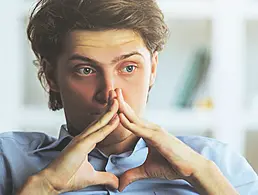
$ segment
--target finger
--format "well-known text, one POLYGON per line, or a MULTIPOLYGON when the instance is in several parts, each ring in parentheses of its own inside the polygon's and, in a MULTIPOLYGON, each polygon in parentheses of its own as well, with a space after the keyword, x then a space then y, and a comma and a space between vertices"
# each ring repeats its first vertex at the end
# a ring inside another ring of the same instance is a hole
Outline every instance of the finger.
POLYGON ((119 118, 117 114, 116 114, 114 118, 104 127, 87 136, 88 137, 84 137, 82 141, 83 142, 82 147, 88 152, 92 151, 90 149, 90 148, 94 148, 93 146, 98 143, 105 139, 106 137, 118 127, 119 123, 119 118), (87 147, 88 149, 88 150, 86 149, 87 147))
POLYGON ((110 90, 110 99, 112 100, 116 98, 117 98, 117 94, 116 94, 115 90, 110 90))
POLYGON ((93 133, 99 129, 100 129, 107 125, 115 115, 117 112, 119 107, 118 102, 115 98, 113 101, 113 102, 112 106, 110 108, 105 115, 104 115, 94 124, 84 131, 83 131, 81 135, 82 137, 86 137, 93 133))
POLYGON ((125 101, 123 96, 122 91, 121 89, 116 89, 117 97, 119 104, 119 109, 120 113, 124 113, 127 118, 128 118, 130 122, 140 125, 144 125, 143 124, 140 118, 136 115, 134 111, 125 101))
POLYGON ((112 104, 111 103, 112 97, 111 99, 112 90, 110 90, 109 93, 108 101, 108 105, 112 104))
POLYGON ((107 104, 106 109, 100 116, 100 117, 88 125, 86 129, 87 129, 92 126, 96 123, 98 122, 98 120, 106 114, 113 104, 113 99, 112 95, 113 97, 112 92, 113 91, 115 90, 110 90, 109 93, 107 104))
POLYGON ((137 116, 133 109, 130 106, 130 105, 125 102, 122 94, 122 90, 120 89, 116 89, 117 95, 118 93, 117 99, 119 103, 119 110, 124 111, 122 112, 128 120, 132 123, 139 125, 143 127, 153 129, 151 130, 159 131, 164 129, 160 128, 161 127, 153 123, 149 122, 148 121, 137 116))
POLYGON ((139 167, 135 168, 134 168, 127 171, 123 174, 120 177, 119 182, 119 186, 118 190, 121 192, 130 184, 138 180, 148 178, 146 174, 143 170, 142 166, 139 167))
POLYGON ((125 116, 124 113, 120 113, 119 116, 121 125, 136 135, 140 137, 142 137, 146 139, 148 139, 148 140, 153 138, 155 133, 156 133, 156 129, 151 128, 147 128, 143 126, 140 126, 130 122, 125 116))
MULTIPOLYGON (((187 161, 184 159, 193 159, 196 153, 190 148, 180 140, 166 131, 162 129, 158 130, 154 130, 135 125, 128 120, 123 113, 119 113, 120 122, 123 127, 124 127, 136 135, 136 136, 141 137, 149 144, 153 147, 157 149, 160 154, 171 164, 175 162, 175 160, 179 161, 179 160, 183 161, 187 161), (184 157, 181 155, 184 154, 184 157)), ((183 170, 185 171, 184 175, 190 175, 188 174, 192 172, 191 167, 187 168, 188 162, 183 170)))
POLYGON ((99 185, 104 185, 108 186, 113 189, 118 189, 119 184, 119 180, 114 174, 106 172, 96 172, 96 182, 95 180, 94 184, 99 185))

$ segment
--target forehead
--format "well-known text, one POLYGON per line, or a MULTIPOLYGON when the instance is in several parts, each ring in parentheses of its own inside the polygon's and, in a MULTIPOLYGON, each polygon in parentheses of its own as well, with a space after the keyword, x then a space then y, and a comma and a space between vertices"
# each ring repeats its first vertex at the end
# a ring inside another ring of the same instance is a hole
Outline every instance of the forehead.
POLYGON ((132 43, 135 44, 142 46, 144 45, 142 38, 135 32, 131 30, 108 30, 106 31, 75 31, 71 32, 69 38, 69 42, 74 46, 84 46, 98 48, 115 47, 124 45, 132 43))
POLYGON ((135 51, 143 54, 149 56, 150 54, 146 46, 145 45, 143 40, 140 35, 132 30, 118 30, 96 31, 79 30, 70 32, 68 36, 66 45, 69 49, 69 53, 77 53, 91 57, 95 58, 100 56, 107 59, 120 55, 126 54, 129 52, 135 51))

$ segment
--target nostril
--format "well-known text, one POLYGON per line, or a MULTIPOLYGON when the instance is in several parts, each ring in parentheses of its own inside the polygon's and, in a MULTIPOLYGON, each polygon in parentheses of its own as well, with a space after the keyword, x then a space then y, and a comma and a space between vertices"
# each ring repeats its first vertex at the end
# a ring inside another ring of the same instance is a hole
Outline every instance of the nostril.
POLYGON ((93 99, 99 103, 97 104, 105 105, 109 105, 110 101, 112 100, 114 95, 112 95, 112 91, 114 90, 102 90, 98 92, 97 92, 93 99))
POLYGON ((104 105, 108 105, 108 100, 104 98, 95 98, 95 102, 96 100, 97 104, 101 104, 103 106, 104 105))
POLYGON ((104 99, 99 102, 103 105, 104 105, 108 104, 108 100, 104 99))

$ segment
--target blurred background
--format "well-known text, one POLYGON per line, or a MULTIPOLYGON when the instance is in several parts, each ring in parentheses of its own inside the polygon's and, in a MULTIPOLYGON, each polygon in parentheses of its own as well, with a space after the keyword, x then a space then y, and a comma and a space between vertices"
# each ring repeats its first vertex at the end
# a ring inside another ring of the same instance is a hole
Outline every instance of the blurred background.
MULTIPOLYGON (((257 153, 258 145, 258 38, 258 1, 252 0, 157 0, 164 14, 171 31, 170 39, 164 50, 160 55, 157 80, 151 92, 146 114, 147 119, 162 126, 175 135, 200 135, 215 138, 230 145, 232 149, 244 155, 258 173, 258 157, 257 153)), ((65 123, 63 111, 55 112, 50 111, 47 106, 48 96, 44 91, 37 79, 37 70, 32 63, 35 58, 26 37, 26 27, 29 14, 33 7, 33 0, 14 0, 6 1, 2 0, 0 8, 0 57, 1 61, 0 78, 0 132, 11 131, 15 130, 44 132, 53 136, 57 136, 61 124, 65 123)))

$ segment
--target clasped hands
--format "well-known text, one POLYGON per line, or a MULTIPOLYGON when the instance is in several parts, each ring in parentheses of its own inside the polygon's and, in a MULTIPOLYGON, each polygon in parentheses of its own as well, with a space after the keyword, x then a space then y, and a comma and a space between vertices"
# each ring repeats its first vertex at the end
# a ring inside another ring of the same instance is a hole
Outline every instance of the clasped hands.
POLYGON ((99 120, 92 124, 85 130, 73 139, 69 145, 62 151, 58 158, 53 161, 48 167, 39 173, 46 183, 58 194, 64 192, 78 190, 93 185, 106 185, 112 188, 122 191, 126 186, 135 181, 146 178, 158 178, 170 180, 179 179, 183 179, 187 180, 205 166, 207 160, 178 139, 157 125, 143 120, 137 116, 133 110, 124 100, 121 89, 117 89, 111 93, 116 94, 116 98, 113 99, 109 109, 99 120), (107 172, 100 172, 95 170, 88 160, 88 154, 95 148, 97 143, 101 142, 107 136, 119 125, 119 123, 138 137, 142 137, 147 143, 149 152, 145 161, 141 166, 131 169, 122 174, 119 179, 114 174, 107 172))

